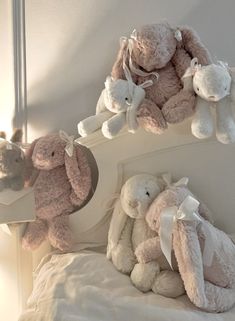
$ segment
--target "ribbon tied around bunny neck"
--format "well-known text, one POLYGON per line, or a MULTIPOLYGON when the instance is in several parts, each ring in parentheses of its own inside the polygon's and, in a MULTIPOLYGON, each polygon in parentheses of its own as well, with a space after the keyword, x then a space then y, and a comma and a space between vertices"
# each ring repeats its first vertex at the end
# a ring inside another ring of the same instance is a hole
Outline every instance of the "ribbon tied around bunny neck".
MULTIPOLYGON (((199 206, 199 202, 191 196, 187 196, 180 206, 179 208, 175 206, 166 208, 162 211, 160 219, 160 230, 159 232, 161 249, 163 253, 171 267, 173 270, 171 258, 172 248, 172 239, 174 226, 177 221, 191 221, 202 222, 201 218, 196 212, 199 206)), ((212 242, 209 231, 205 228, 206 235, 204 248, 203 255, 203 263, 208 266, 210 266, 212 262, 213 256, 213 247, 211 243, 212 242)))
POLYGON ((59 134, 61 139, 66 142, 65 151, 69 157, 72 157, 73 156, 74 148, 74 137, 73 135, 69 136, 65 131, 60 130, 59 134))

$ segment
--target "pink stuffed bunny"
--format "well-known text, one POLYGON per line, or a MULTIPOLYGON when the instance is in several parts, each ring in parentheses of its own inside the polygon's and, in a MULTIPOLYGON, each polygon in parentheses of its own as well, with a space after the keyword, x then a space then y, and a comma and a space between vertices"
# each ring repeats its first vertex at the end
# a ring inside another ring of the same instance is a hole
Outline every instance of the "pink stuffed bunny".
POLYGON ((26 158, 28 161, 28 169, 30 173, 28 185, 34 185, 36 213, 36 221, 29 223, 24 234, 22 243, 24 248, 32 250, 36 249, 44 240, 47 236, 53 247, 57 248, 63 251, 69 249, 72 244, 72 235, 69 226, 69 220, 68 215, 71 213, 86 200, 91 189, 91 171, 86 158, 80 146, 76 145, 68 138, 67 144, 64 138, 58 134, 50 134, 34 141, 26 154, 26 158))
POLYGON ((138 85, 150 80, 153 80, 153 85, 145 89, 147 95, 140 106, 137 115, 138 124, 146 130, 154 133, 161 134, 167 127, 167 123, 178 123, 182 121, 193 114, 195 107, 195 95, 192 90, 183 87, 181 80, 193 57, 198 57, 199 63, 205 65, 209 64, 211 61, 209 53, 194 30, 188 27, 181 27, 175 30, 166 23, 157 23, 159 24, 146 25, 134 31, 129 39, 123 38, 121 44, 117 57, 112 69, 112 77, 115 79, 125 79, 125 75, 122 63, 126 63, 131 72, 131 76, 134 82, 138 85))
POLYGON ((139 261, 145 263, 157 258, 164 253, 170 262, 171 258, 171 250, 173 250, 178 264, 180 274, 184 283, 186 292, 191 302, 201 309, 211 312, 223 312, 235 305, 235 247, 228 235, 216 228, 207 220, 209 212, 204 204, 196 200, 192 193, 184 186, 171 186, 158 195, 151 205, 146 215, 147 222, 151 229, 159 233, 159 237, 152 238, 143 243, 138 246, 135 253, 139 261))

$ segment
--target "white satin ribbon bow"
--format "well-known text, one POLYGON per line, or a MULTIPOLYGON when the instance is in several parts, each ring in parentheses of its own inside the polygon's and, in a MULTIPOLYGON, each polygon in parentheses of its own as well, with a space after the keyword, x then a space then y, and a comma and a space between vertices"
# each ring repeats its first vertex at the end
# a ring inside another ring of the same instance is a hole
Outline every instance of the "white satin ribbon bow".
POLYGON ((197 200, 190 196, 188 196, 182 203, 178 209, 176 206, 166 208, 162 211, 160 219, 160 230, 159 232, 161 249, 172 269, 173 269, 171 259, 172 245, 172 241, 173 231, 174 225, 177 220, 192 221, 201 221, 201 219, 195 211, 198 209, 199 203, 197 200))
POLYGON ((61 139, 66 142, 65 151, 69 157, 72 157, 73 156, 74 146, 74 136, 70 136, 64 131, 60 130, 59 134, 61 139))

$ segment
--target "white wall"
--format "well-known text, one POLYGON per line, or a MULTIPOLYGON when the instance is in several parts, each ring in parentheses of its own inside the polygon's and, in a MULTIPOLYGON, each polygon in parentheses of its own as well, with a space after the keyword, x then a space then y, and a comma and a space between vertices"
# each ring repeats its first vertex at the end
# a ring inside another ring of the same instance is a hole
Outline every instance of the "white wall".
POLYGON ((13 60, 13 52, 12 29, 12 12, 11 1, 0 0, 0 130, 5 130, 3 131, 9 132, 11 128, 11 120, 13 115, 14 107, 14 78, 13 73, 14 69, 13 60))
POLYGON ((137 26, 148 23, 152 23, 166 19, 173 25, 189 24, 196 29, 215 57, 226 61, 235 66, 235 34, 234 30, 235 0, 179 0, 175 1, 165 0, 52 0, 26 0, 27 36, 28 84, 28 93, 29 113, 31 128, 30 132, 31 138, 59 128, 76 133, 76 126, 78 121, 94 112, 97 99, 102 88, 105 77, 109 74, 118 49, 120 36, 127 35, 137 26))

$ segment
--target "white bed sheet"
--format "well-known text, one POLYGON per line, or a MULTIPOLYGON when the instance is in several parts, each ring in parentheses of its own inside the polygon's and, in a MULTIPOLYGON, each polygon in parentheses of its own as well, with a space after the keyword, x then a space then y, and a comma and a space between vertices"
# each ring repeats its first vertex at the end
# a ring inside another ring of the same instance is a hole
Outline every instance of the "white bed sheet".
POLYGON ((28 301, 27 308, 20 318, 20 321, 182 321, 235 321, 235 308, 225 313, 217 314, 212 314, 203 312, 195 308, 184 295, 178 299, 168 299, 150 292, 146 294, 142 294, 132 285, 128 276, 123 275, 116 271, 112 264, 107 260, 104 254, 90 251, 85 251, 78 253, 72 253, 60 255, 56 254, 50 256, 45 264, 36 272, 35 277, 34 289, 28 301))

